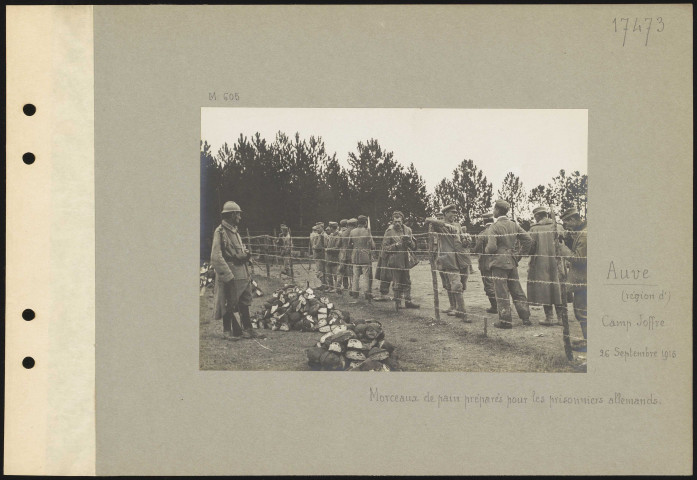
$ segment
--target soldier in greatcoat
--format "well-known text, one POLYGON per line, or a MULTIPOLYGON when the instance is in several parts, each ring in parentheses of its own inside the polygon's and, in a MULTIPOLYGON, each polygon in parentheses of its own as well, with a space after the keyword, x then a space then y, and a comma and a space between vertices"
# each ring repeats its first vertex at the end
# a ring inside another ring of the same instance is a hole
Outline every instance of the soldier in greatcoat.
POLYGON ((368 226, 368 218, 361 214, 357 219, 358 226, 352 230, 349 236, 349 244, 352 250, 351 258, 353 266, 353 282, 351 296, 358 298, 360 293, 360 278, 362 274, 367 283, 367 287, 365 293, 365 299, 372 300, 372 252, 375 248, 375 244, 368 226))
POLYGON ((506 215, 510 209, 509 203, 503 200, 496 200, 493 213, 495 221, 491 228, 486 246, 485 253, 494 255, 490 262, 490 268, 493 277, 499 317, 499 321, 494 324, 496 328, 512 329, 512 318, 509 297, 512 297, 516 310, 524 325, 531 325, 529 305, 525 294, 520 284, 517 267, 521 257, 528 254, 531 244, 531 239, 528 233, 517 223, 509 219, 506 215), (516 241, 520 242, 520 252, 515 249, 516 241))
POLYGON ((561 247, 561 253, 566 257, 570 264, 570 268, 567 280, 570 288, 573 292, 573 302, 574 314, 582 330, 583 340, 572 341, 572 350, 586 352, 587 344, 587 225, 585 220, 581 219, 580 215, 576 208, 570 208, 561 215, 564 227, 569 233, 564 239, 565 243, 561 247))
POLYGON ((311 236, 311 249, 317 270, 317 276, 321 283, 317 290, 326 290, 327 287, 325 251, 326 243, 326 237, 323 226, 324 226, 322 222, 316 222, 315 229, 316 235, 311 236))
POLYGON ((416 249, 416 242, 413 236, 411 228, 403 224, 404 216, 401 211, 394 211, 392 218, 392 222, 384 234, 381 251, 381 263, 383 271, 380 280, 380 294, 382 298, 389 293, 389 287, 391 282, 393 290, 396 309, 401 308, 401 299, 404 298, 404 308, 417 309, 421 307, 412 301, 411 294, 410 263, 410 250, 416 249))
POLYGON ((230 201, 225 203, 222 212, 222 223, 214 231, 211 255, 211 263, 215 271, 214 310, 214 320, 222 319, 224 336, 231 340, 237 340, 243 338, 254 338, 258 336, 252 329, 249 308, 252 302, 252 289, 248 266, 252 253, 246 248, 238 231, 238 227, 242 216, 242 211, 237 203, 230 201), (239 312, 239 321, 235 316, 234 312, 239 312))
POLYGON ((531 245, 527 287, 527 296, 530 304, 542 305, 545 313, 545 321, 539 321, 540 325, 549 326, 560 324, 561 312, 563 305, 559 283, 559 265, 557 264, 554 240, 554 222, 549 218, 547 206, 539 206, 532 211, 536 222, 530 228, 531 245), (556 307, 558 321, 555 321, 553 308, 556 307))
POLYGON ((325 255, 327 284, 328 284, 329 291, 333 291, 335 286, 340 289, 340 278, 338 275, 340 263, 339 261, 340 249, 340 240, 338 229, 339 224, 337 222, 329 221, 326 239, 325 255))
POLYGON ((349 245, 349 238, 350 232, 356 225, 357 219, 355 223, 353 220, 342 219, 340 222, 341 227, 339 232, 340 242, 339 256, 340 264, 339 272, 340 280, 340 284, 336 292, 342 294, 344 289, 348 290, 350 289, 352 274, 351 260, 350 259, 351 253, 349 245))
POLYGON ((278 250, 283 260, 283 268, 282 272, 286 275, 290 275, 290 261, 292 253, 292 239, 288 227, 284 224, 280 225, 281 232, 277 240, 278 250))
POLYGON ((493 213, 487 213, 482 216, 485 224, 485 228, 477 237, 474 249, 475 253, 479 253, 478 265, 481 275, 485 293, 490 303, 490 308, 486 309, 486 313, 498 313, 494 286, 494 282, 492 278, 490 266, 491 256, 485 253, 485 249, 488 242, 488 235, 493 224, 493 213))
POLYGON ((444 272, 448 279, 449 289, 448 293, 451 309, 447 314, 461 319, 466 323, 471 323, 466 314, 463 292, 465 287, 462 283, 462 274, 469 271, 470 260, 464 249, 462 231, 461 227, 457 220, 457 208, 455 204, 451 204, 442 209, 445 218, 444 222, 432 217, 424 220, 431 225, 438 235, 438 248, 436 262, 436 266, 439 271, 444 272))

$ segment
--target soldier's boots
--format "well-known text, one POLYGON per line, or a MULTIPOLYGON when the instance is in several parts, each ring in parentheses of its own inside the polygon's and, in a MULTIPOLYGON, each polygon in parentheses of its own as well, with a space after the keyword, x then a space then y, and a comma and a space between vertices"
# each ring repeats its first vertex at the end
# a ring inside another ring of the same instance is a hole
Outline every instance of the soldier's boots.
POLYGON ((394 299, 395 305, 395 310, 399 311, 402 307, 401 303, 401 299, 400 298, 396 298, 394 299))
POLYGON ((450 316, 454 315, 454 313, 456 309, 456 307, 453 295, 451 292, 448 292, 449 305, 448 309, 443 312, 450 316))
POLYGON ((350 291, 350 296, 354 298, 358 298, 359 296, 359 292, 354 291, 350 291))
POLYGON ((368 292, 365 292, 364 294, 364 298, 369 301, 370 301, 374 298, 373 297, 372 293, 368 292))
POLYGON ((235 317, 233 312, 228 312, 223 316, 224 326, 224 335, 227 340, 234 341, 239 340, 243 338, 243 332, 238 323, 235 317))
POLYGON ((496 322, 495 321, 494 325, 496 328, 505 329, 510 329, 512 328, 512 324, 513 323, 501 320, 500 320, 496 322))
POLYGON ((232 323, 230 317, 231 312, 229 312, 223 315, 223 332, 224 336, 228 337, 228 334, 232 335, 232 331, 231 327, 232 323))
POLYGON ((265 335, 257 334, 252 327, 249 309, 249 306, 245 305, 239 305, 239 311, 240 319, 243 329, 241 337, 246 339, 261 338, 266 338, 265 335))
POLYGON ((491 306, 490 308, 486 309, 486 312, 489 313, 493 314, 498 313, 497 305, 496 300, 495 298, 489 297, 489 299, 491 306))
POLYGON ((456 304, 457 308, 455 317, 461 319, 465 323, 472 323, 472 320, 468 319, 464 303, 464 296, 460 293, 455 294, 456 304))
POLYGON ((231 330, 224 330, 223 335, 226 340, 234 341, 242 338, 242 336, 235 336, 231 330))
POLYGON ((420 307, 420 305, 415 303, 410 300, 405 300, 405 308, 410 309, 419 309, 420 307))
POLYGON ((553 307, 550 305, 543 305, 543 309, 545 314, 545 319, 544 321, 540 321, 539 324, 545 326, 551 326, 556 325, 556 323, 553 312, 553 307))

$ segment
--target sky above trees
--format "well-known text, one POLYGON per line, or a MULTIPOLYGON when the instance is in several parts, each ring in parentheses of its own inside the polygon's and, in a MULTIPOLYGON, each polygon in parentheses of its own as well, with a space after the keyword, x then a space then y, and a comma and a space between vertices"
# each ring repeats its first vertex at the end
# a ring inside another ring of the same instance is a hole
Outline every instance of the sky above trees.
POLYGON ((209 143, 214 153, 225 143, 232 145, 241 133, 249 137, 259 132, 262 138, 273 140, 279 131, 292 135, 299 133, 301 138, 321 137, 329 155, 335 154, 341 167, 349 168, 349 152, 355 152, 357 142, 376 138, 385 150, 392 152, 394 160, 406 168, 412 163, 424 180, 428 191, 432 193, 443 178, 449 178, 463 159, 472 159, 497 189, 510 171, 519 177, 523 184, 530 187, 546 183, 562 169, 587 174, 588 110, 572 109, 538 110, 480 109, 427 109, 333 108, 318 109, 222 108, 202 108, 201 138, 209 143))

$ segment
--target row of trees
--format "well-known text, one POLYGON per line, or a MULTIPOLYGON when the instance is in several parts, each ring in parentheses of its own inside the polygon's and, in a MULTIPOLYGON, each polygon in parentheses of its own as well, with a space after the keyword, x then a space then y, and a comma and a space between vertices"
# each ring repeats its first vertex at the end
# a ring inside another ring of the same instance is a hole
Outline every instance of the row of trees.
MULTIPOLYGON (((423 219, 450 202, 459 205, 464 224, 469 227, 477 224, 482 214, 491 211, 494 198, 492 184, 471 159, 464 159, 453 171, 451 177, 442 179, 431 195, 413 164, 405 167, 394 158, 393 152, 385 150, 375 138, 357 144, 356 151, 348 154, 348 169, 340 164, 335 153, 329 154, 321 137, 301 139, 298 133, 292 138, 279 131, 271 144, 257 133, 250 138, 240 135, 232 146, 225 144, 215 153, 206 141, 201 141, 201 209, 202 259, 209 254, 212 232, 220 220, 220 212, 225 201, 234 199, 243 207, 243 226, 254 234, 271 232, 283 222, 299 235, 305 235, 316 221, 338 220, 363 214, 370 217, 372 230, 380 231, 386 228, 392 211, 397 208, 405 213, 407 223, 417 228, 423 227, 423 219)), ((517 175, 508 173, 496 195, 510 202, 514 218, 530 220, 532 207, 542 203, 555 205, 561 210, 575 205, 585 217, 587 198, 587 176, 576 171, 569 175, 563 170, 546 185, 538 185, 528 193, 517 175)))

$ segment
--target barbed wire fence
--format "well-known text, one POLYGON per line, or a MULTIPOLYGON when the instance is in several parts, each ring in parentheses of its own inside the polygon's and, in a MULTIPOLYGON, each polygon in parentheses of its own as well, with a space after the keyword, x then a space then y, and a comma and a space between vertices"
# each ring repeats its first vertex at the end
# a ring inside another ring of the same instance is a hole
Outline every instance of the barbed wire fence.
MULTIPOLYGON (((252 275, 256 275, 256 268, 269 278, 276 275, 293 283, 302 278, 312 288, 332 289, 337 286, 342 286, 343 276, 353 280, 353 264, 347 262, 341 257, 346 255, 346 251, 352 252, 353 248, 341 247, 328 249, 332 254, 326 255, 326 246, 319 259, 312 256, 311 236, 292 236, 284 238, 274 234, 251 235, 248 230, 244 238, 252 255, 252 275), (322 272, 317 261, 323 261, 327 267, 322 272), (314 266, 315 275, 311 274, 314 266), (341 272, 340 268, 349 269, 341 272), (331 276, 331 283, 326 281, 331 276)), ((427 266, 431 274, 431 281, 412 278, 409 284, 400 283, 390 278, 392 289, 410 286, 420 292, 432 291, 432 302, 425 306, 433 308, 435 320, 440 324, 447 325, 440 321, 440 314, 448 311, 440 308, 439 295, 440 289, 445 287, 439 279, 441 274, 453 274, 458 272, 438 269, 434 257, 435 253, 432 242, 440 237, 453 234, 433 232, 412 233, 418 248, 410 249, 382 251, 382 243, 386 237, 369 235, 365 236, 353 236, 352 239, 371 238, 376 247, 368 249, 358 249, 362 253, 368 254, 371 260, 371 264, 365 264, 366 269, 370 266, 370 283, 381 283, 380 279, 375 278, 375 262, 384 254, 410 253, 415 255, 420 264, 427 266)), ((475 283, 482 284, 482 276, 479 270, 473 267, 477 257, 482 254, 466 251, 472 264, 467 272, 460 272, 464 288, 462 292, 466 306, 472 294, 468 294, 467 284, 475 283)), ((528 284, 533 283, 562 286, 572 290, 576 287, 585 288, 587 283, 570 283, 560 270, 557 270, 558 281, 527 279, 528 284)), ((483 319, 483 334, 487 336, 488 322, 491 316, 466 311, 468 319, 483 319)), ((583 260, 587 258, 578 256, 533 254, 526 257, 561 258, 564 262, 572 259, 583 260)), ((490 237, 514 236, 518 234, 491 234, 483 235, 485 242, 490 237)), ((397 270, 402 271, 411 269, 390 267, 380 264, 382 271, 397 270)), ((484 253, 489 259, 498 256, 510 256, 510 254, 484 253)), ((490 280, 508 280, 508 278, 487 275, 490 280)), ((561 308, 567 310, 567 299, 563 297, 561 308)), ((543 232, 536 235, 552 235, 554 232, 543 232)), ((473 243, 473 236, 468 236, 468 245, 473 243)), ((581 339, 565 333, 566 338, 581 339)), ((357 291, 353 284, 347 290, 357 291)), ((430 295, 426 293, 421 299, 430 295)), ((498 304, 499 298, 494 295, 498 304)))

